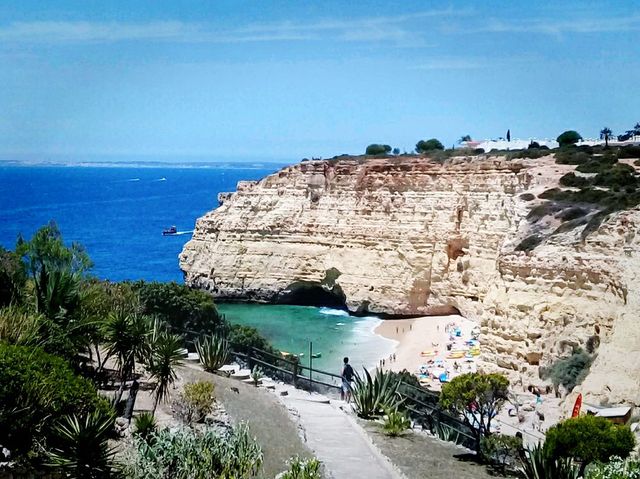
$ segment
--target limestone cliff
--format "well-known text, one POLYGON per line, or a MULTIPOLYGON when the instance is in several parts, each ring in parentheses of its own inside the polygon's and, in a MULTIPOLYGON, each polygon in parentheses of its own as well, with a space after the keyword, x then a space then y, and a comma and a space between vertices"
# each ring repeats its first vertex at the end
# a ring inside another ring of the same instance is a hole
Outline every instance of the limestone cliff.
POLYGON ((220 196, 221 206, 198 220, 192 240, 185 246, 179 261, 187 284, 208 290, 217 297, 282 302, 303 302, 318 299, 345 305, 351 312, 396 315, 438 314, 458 311, 482 324, 485 367, 507 371, 515 380, 536 378, 539 369, 573 345, 600 344, 596 361, 583 388, 590 395, 640 403, 640 327, 636 321, 640 298, 634 288, 640 273, 636 233, 640 222, 640 211, 633 210, 613 215, 603 220, 590 211, 582 222, 566 227, 557 214, 534 214, 540 201, 534 198, 568 170, 550 157, 519 162, 500 159, 455 159, 441 164, 418 158, 367 159, 351 158, 304 162, 284 169, 257 182, 241 182, 234 194, 220 196))

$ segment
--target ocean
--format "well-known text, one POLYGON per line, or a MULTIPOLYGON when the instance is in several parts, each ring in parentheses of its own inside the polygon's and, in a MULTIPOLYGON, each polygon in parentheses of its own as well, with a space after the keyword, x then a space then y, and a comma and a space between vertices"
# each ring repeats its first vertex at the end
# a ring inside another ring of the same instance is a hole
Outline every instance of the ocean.
MULTIPOLYGON (((197 218, 218 206, 217 196, 219 192, 234 191, 239 180, 257 180, 279 169, 281 165, 198 168, 154 167, 0 166, 0 246, 12 250, 19 234, 28 239, 40 227, 50 221, 56 221, 66 242, 79 242, 85 247, 94 264, 91 273, 101 279, 113 280, 182 281, 182 274, 178 266, 178 256, 184 244, 189 240, 197 218), (162 230, 174 224, 181 235, 163 237, 162 230)), ((315 351, 323 355, 314 361, 314 367, 337 372, 343 356, 351 356, 353 366, 374 366, 379 357, 390 354, 394 343, 373 334, 373 328, 380 322, 376 317, 354 318, 341 311, 309 307, 230 304, 220 304, 219 308, 231 322, 257 327, 277 348, 294 353, 305 353, 307 362, 309 342, 313 342, 315 351)))
POLYGON ((278 165, 268 167, 192 168, 71 167, 67 166, 0 166, 0 246, 13 250, 19 233, 28 239, 38 228, 52 220, 57 223, 66 242, 79 242, 84 245, 94 263, 93 274, 100 278, 116 281, 125 280, 173 281, 182 282, 182 274, 178 266, 178 256, 183 246, 191 237, 188 233, 175 236, 162 236, 162 230, 174 224, 179 231, 188 232, 193 230, 197 218, 218 206, 217 196, 219 192, 234 191, 238 181, 259 179, 277 170, 278 165))

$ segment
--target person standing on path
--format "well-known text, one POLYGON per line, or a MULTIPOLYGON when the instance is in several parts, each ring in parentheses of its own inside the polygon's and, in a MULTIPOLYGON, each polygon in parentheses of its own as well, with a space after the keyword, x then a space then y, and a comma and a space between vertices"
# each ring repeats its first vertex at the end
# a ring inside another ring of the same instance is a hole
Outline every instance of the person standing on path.
POLYGON ((351 396, 351 383, 353 380, 355 374, 353 369, 349 362, 349 357, 344 357, 343 361, 344 365, 341 374, 342 379, 341 394, 341 399, 346 402, 350 404, 351 396))

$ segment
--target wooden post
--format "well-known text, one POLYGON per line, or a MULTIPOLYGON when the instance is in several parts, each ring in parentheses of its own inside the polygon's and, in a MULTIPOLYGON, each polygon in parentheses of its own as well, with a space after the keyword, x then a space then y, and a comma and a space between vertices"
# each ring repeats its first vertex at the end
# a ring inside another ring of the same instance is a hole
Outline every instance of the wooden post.
POLYGON ((298 361, 296 360, 293 365, 293 382, 294 388, 297 388, 297 384, 298 368, 298 361))
POLYGON ((311 388, 312 372, 313 350, 312 342, 311 340, 309 343, 309 374, 310 386, 311 388))
POLYGON ((252 356, 253 348, 250 347, 248 350, 247 355, 247 361, 249 370, 253 371, 253 365, 252 356))

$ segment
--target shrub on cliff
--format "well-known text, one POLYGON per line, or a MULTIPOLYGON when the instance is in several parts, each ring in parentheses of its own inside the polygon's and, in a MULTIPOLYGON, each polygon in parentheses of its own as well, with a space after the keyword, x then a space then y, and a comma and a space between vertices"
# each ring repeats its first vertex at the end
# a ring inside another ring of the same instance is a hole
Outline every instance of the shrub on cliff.
POLYGON ((389 154, 392 150, 391 146, 384 144, 371 144, 366 147, 365 155, 380 155, 389 154))
POLYGON ((106 401, 98 396, 94 387, 88 380, 76 376, 64 360, 46 353, 39 348, 16 346, 0 343, 0 444, 9 449, 15 458, 25 454, 33 448, 36 441, 43 443, 51 436, 53 423, 65 414, 75 413, 79 414, 88 413, 96 410, 109 411, 110 409, 106 401))
POLYGON ((556 386, 561 385, 565 387, 569 392, 573 390, 575 386, 581 383, 587 375, 592 361, 592 357, 578 347, 569 357, 559 359, 554 362, 549 370, 547 375, 556 386))
POLYGON ((223 317, 218 313, 212 296, 202 291, 192 289, 184 285, 180 285, 174 282, 166 283, 140 281, 133 284, 134 289, 138 291, 144 314, 157 316, 169 326, 172 331, 182 334, 188 339, 193 339, 202 334, 215 334, 225 328, 223 317))
POLYGON ((547 431, 544 446, 544 452, 552 459, 570 458, 581 462, 583 472, 587 464, 596 461, 608 461, 613 455, 626 459, 635 446, 635 438, 629 427, 615 424, 605 418, 588 415, 568 419, 553 426, 547 431))
POLYGON ((256 328, 249 326, 235 324, 230 326, 229 332, 227 338, 231 344, 234 351, 239 352, 246 353, 252 348, 259 349, 264 351, 278 353, 272 347, 266 338, 264 338, 256 328))
POLYGON ((577 132, 573 130, 567 130, 559 135, 557 138, 557 143, 558 141, 560 147, 572 145, 582 140, 581 135, 577 132))
POLYGON ((579 150, 575 148, 569 148, 558 151, 555 156, 557 164, 562 164, 575 165, 579 165, 585 163, 591 159, 591 156, 587 153, 579 150))
POLYGON ((569 172, 562 176, 559 181, 561 185, 568 187, 576 187, 580 188, 585 187, 591 184, 591 181, 585 177, 579 176, 572 172, 569 172))
POLYGON ((428 140, 421 140, 417 143, 415 148, 417 153, 425 153, 434 151, 439 150, 444 150, 444 146, 438 139, 433 138, 428 140))

